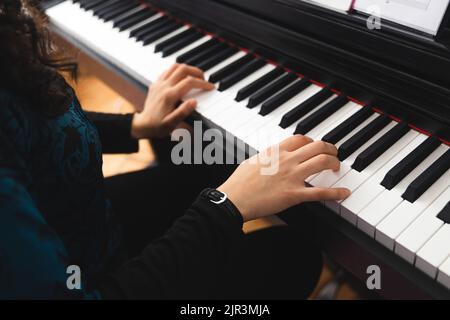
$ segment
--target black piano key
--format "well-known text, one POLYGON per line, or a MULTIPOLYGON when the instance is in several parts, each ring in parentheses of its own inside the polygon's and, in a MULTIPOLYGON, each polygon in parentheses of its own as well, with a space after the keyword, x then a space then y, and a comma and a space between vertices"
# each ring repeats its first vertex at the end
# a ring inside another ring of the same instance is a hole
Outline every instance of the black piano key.
POLYGON ((338 98, 334 99, 321 108, 305 119, 300 122, 297 126, 294 134, 300 134, 304 135, 328 118, 342 107, 347 104, 349 100, 344 96, 339 96, 338 98))
POLYGON ((171 55, 176 52, 184 48, 198 40, 202 38, 204 35, 198 32, 195 33, 183 39, 168 46, 162 50, 162 57, 166 57, 171 55))
POLYGON ((118 19, 114 22, 113 26, 119 29, 120 31, 125 30, 133 26, 138 24, 154 15, 155 13, 149 10, 142 10, 128 16, 118 19))
POLYGON ((145 7, 143 7, 138 4, 136 7, 122 14, 111 19, 112 23, 113 21, 113 25, 115 28, 117 21, 119 21, 124 20, 133 16, 136 14, 143 12, 153 12, 151 13, 155 14, 154 12, 145 7))
POLYGON ((446 206, 441 210, 437 216, 437 218, 438 218, 444 222, 446 224, 450 224, 450 202, 448 202, 446 206))
POLYGON ((177 23, 173 23, 152 33, 148 34, 147 35, 143 37, 142 41, 144 45, 145 46, 150 44, 158 40, 176 30, 180 28, 182 24, 177 23))
POLYGON ((109 1, 105 1, 105 2, 98 5, 93 8, 92 9, 93 13, 94 11, 94 15, 97 15, 98 12, 100 12, 106 8, 110 7, 111 5, 119 3, 122 0, 111 0, 109 1))
POLYGON ((163 50, 163 49, 188 37, 195 34, 199 34, 198 33, 195 29, 190 28, 186 30, 162 42, 158 43, 155 47, 155 52, 159 52, 163 50))
POLYGON ((439 147, 440 143, 438 139, 434 137, 430 137, 422 143, 406 157, 402 160, 396 165, 386 174, 381 183, 386 189, 390 190, 394 187, 413 170, 434 151, 439 147))
POLYGON ((238 49, 234 47, 228 47, 224 50, 222 50, 215 54, 211 56, 196 64, 195 66, 199 68, 204 71, 207 71, 233 55, 238 52, 238 49))
POLYGON ((181 55, 177 56, 176 61, 179 63, 183 63, 188 60, 195 56, 196 56, 202 52, 215 45, 220 42, 216 39, 212 38, 211 39, 192 49, 187 52, 186 52, 181 55))
POLYGON ((251 54, 246 54, 246 55, 229 64, 221 69, 212 74, 209 78, 209 82, 214 83, 218 82, 222 80, 236 71, 240 68, 242 68, 255 59, 251 54))
POLYGON ((321 140, 335 145, 338 142, 348 134, 354 129, 370 117, 374 113, 370 107, 364 107, 354 114, 328 133, 321 140))
POLYGON ((239 90, 235 99, 238 102, 243 100, 247 98, 280 76, 284 73, 283 69, 281 68, 276 68, 261 77, 245 87, 239 90))
POLYGON ((226 43, 218 41, 214 45, 210 46, 203 51, 198 52, 197 54, 184 61, 185 64, 188 64, 193 66, 197 66, 202 62, 207 59, 214 56, 222 51, 224 51, 229 47, 226 43))
POLYGON ((323 89, 314 95, 291 110, 283 116, 279 125, 280 127, 284 128, 288 127, 307 114, 332 96, 334 93, 327 88, 323 88, 323 89))
POLYGON ((220 81, 218 88, 219 91, 224 91, 231 87, 240 81, 244 79, 253 73, 258 70, 266 64, 263 60, 259 59, 255 59, 246 65, 225 78, 220 81))
POLYGON ((82 5, 80 1, 80 7, 87 11, 97 9, 105 6, 109 3, 118 1, 116 0, 104 0, 102 1, 98 0, 100 1, 84 2, 82 5))
POLYGON ((298 80, 291 85, 280 92, 273 96, 262 104, 259 114, 264 116, 275 110, 277 108, 305 89, 310 85, 309 79, 303 78, 298 80))
POLYGON ((250 97, 247 106, 249 108, 255 107, 269 98, 279 91, 281 90, 293 82, 298 78, 295 74, 291 73, 285 73, 285 74, 276 79, 265 86, 252 95, 250 97))
POLYGON ((104 15, 103 18, 104 21, 107 22, 115 18, 119 17, 132 10, 138 7, 140 3, 132 1, 134 2, 132 2, 128 3, 104 15))
POLYGON ((88 11, 98 6, 103 3, 107 2, 107 0, 95 0, 87 2, 86 2, 80 6, 85 10, 88 11))
POLYGON ((165 16, 161 16, 163 17, 158 18, 130 31, 130 37, 134 37, 137 41, 141 41, 142 37, 149 33, 153 32, 162 28, 168 25, 173 22, 170 19, 165 16))
POLYGON ((121 1, 120 1, 112 4, 101 9, 97 10, 94 11, 96 16, 97 16, 101 19, 103 19, 105 15, 107 15, 112 12, 114 12, 119 8, 121 8, 128 5, 128 3, 121 1))
POLYGON ((357 157, 352 165, 353 169, 359 172, 363 171, 366 168, 380 156, 391 147, 409 131, 409 128, 407 124, 403 122, 399 123, 385 134, 378 140, 361 153, 357 157))
POLYGON ((450 168, 450 148, 437 160, 421 174, 411 183, 403 194, 402 198, 412 203, 416 200, 432 185, 450 168))
POLYGON ((391 120, 385 115, 381 115, 367 125, 341 145, 338 150, 338 156, 339 160, 343 161, 368 141, 376 134, 390 123, 391 120))

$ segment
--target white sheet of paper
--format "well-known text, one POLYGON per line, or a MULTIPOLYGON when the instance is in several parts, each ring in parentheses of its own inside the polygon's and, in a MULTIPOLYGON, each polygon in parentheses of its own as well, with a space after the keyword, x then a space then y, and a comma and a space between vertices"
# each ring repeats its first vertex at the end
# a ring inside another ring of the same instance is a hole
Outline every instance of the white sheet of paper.
POLYGON ((449 4, 450 0, 356 0, 354 8, 359 11, 386 19, 432 35, 436 35, 449 4))
POLYGON ((304 0, 302 1, 308 2, 322 6, 333 10, 342 11, 347 11, 351 8, 352 0, 304 0))

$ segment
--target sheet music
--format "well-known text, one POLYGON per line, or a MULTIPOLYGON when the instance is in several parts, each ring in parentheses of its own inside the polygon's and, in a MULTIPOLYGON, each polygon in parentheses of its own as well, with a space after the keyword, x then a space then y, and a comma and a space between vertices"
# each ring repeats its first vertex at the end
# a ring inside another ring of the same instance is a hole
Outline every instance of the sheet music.
POLYGON ((380 17, 427 33, 432 35, 436 35, 449 4, 450 0, 356 0, 354 7, 356 10, 380 17))
POLYGON ((322 6, 333 10, 346 12, 346 11, 350 10, 352 4, 352 0, 304 0, 302 1, 308 2, 322 6))

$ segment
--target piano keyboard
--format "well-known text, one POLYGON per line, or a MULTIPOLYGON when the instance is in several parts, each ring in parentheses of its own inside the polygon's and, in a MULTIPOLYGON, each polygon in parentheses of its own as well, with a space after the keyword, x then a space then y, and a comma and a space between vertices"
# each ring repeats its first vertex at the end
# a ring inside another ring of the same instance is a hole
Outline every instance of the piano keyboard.
POLYGON ((345 201, 323 203, 336 213, 416 267, 448 288, 450 284, 450 149, 437 138, 428 136, 367 106, 362 106, 328 87, 274 65, 252 54, 158 11, 132 0, 76 0, 63 2, 47 10, 52 23, 143 83, 150 84, 163 71, 176 62, 194 65, 204 70, 206 78, 217 84, 218 91, 204 93, 198 92, 189 94, 198 100, 198 112, 204 119, 241 140, 256 151, 260 151, 296 133, 305 134, 316 140, 323 140, 338 146, 341 168, 339 172, 326 171, 311 177, 306 181, 312 186, 349 188, 354 193, 345 201))

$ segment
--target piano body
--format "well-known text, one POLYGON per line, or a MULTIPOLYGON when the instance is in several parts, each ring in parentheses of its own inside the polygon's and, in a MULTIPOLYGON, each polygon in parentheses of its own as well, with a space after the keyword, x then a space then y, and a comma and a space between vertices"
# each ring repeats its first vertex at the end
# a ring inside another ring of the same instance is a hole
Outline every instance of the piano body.
MULTIPOLYGON (((352 197, 342 202, 316 203, 305 205, 317 212, 318 224, 317 237, 329 257, 362 281, 367 280, 366 268, 370 265, 379 265, 382 272, 382 288, 376 292, 383 298, 450 298, 450 9, 446 14, 441 28, 435 38, 383 20, 381 29, 369 30, 366 25, 367 16, 357 12, 339 13, 296 0, 88 0, 47 1, 45 7, 55 32, 96 59, 144 92, 159 73, 174 62, 188 63, 202 68, 210 79, 218 84, 218 91, 192 95, 200 101, 196 117, 202 119, 207 125, 229 133, 232 140, 238 139, 246 143, 249 152, 261 150, 295 133, 306 134, 316 140, 322 140, 337 144, 342 165, 339 173, 325 172, 309 178, 307 182, 314 186, 345 186, 353 191, 352 197)), ((281 217, 289 223, 296 223, 296 214, 281 217)))

